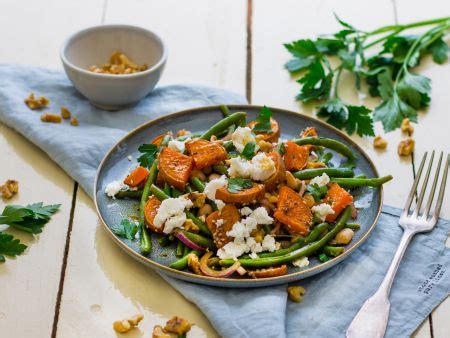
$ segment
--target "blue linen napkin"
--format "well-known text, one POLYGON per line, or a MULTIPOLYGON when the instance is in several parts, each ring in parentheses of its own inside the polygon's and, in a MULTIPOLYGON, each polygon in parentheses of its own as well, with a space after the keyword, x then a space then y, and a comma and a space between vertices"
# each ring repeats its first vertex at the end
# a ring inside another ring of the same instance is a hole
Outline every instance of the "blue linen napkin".
MULTIPOLYGON (((247 103, 242 96, 219 89, 190 85, 175 85, 157 88, 136 106, 116 113, 102 111, 93 107, 75 91, 63 73, 53 70, 8 64, 0 66, 0 121, 14 129, 40 147, 78 182, 89 195, 93 197, 93 181, 97 166, 104 155, 115 142, 133 128, 155 117, 193 107, 217 104, 247 103), (60 106, 67 106, 78 118, 80 124, 77 128, 66 123, 56 124, 40 123, 40 113, 30 111, 22 101, 31 91, 46 95, 51 101, 50 111, 58 112, 60 106)), ((164 279, 201 309, 223 337, 344 337, 346 329, 365 299, 372 295, 381 282, 399 242, 402 232, 398 224, 399 209, 385 206, 376 228, 370 238, 346 260, 330 270, 296 283, 305 287, 307 292, 300 304, 287 301, 286 285, 251 289, 230 289, 202 286, 177 280, 163 275, 164 279)), ((413 240, 400 267, 391 292, 391 312, 386 337, 408 337, 426 317, 450 293, 450 250, 446 248, 444 243, 450 228, 450 221, 440 220, 436 228, 430 233, 417 235, 413 240)))

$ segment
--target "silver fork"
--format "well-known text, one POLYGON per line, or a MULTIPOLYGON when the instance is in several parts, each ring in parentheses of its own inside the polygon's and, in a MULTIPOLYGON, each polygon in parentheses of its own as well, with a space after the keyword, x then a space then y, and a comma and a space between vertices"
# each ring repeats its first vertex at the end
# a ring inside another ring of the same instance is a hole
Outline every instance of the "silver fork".
POLYGON ((385 277, 380 286, 373 296, 367 299, 351 323, 346 334, 346 338, 367 338, 384 337, 388 321, 390 307, 389 296, 390 290, 396 273, 405 251, 413 236, 417 233, 431 231, 437 222, 442 204, 446 184, 450 155, 447 156, 441 181, 438 198, 433 212, 430 214, 431 207, 433 202, 435 190, 437 185, 443 156, 441 152, 438 164, 426 206, 423 212, 420 212, 431 171, 434 157, 434 152, 433 150, 419 196, 416 193, 421 175, 427 158, 427 153, 424 154, 417 174, 408 197, 406 204, 399 220, 399 224, 404 230, 401 241, 385 277), (410 211, 415 195, 417 199, 415 209, 410 211))

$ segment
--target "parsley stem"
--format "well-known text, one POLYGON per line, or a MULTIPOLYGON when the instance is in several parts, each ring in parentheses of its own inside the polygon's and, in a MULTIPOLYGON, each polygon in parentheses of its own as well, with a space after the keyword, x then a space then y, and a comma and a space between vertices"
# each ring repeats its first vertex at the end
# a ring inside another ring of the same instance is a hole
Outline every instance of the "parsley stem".
POLYGON ((450 17, 442 17, 444 18, 440 18, 422 21, 414 22, 408 24, 400 25, 390 25, 381 27, 375 30, 368 33, 367 34, 368 36, 375 35, 388 32, 391 31, 400 29, 403 30, 411 28, 415 28, 430 25, 443 23, 449 20, 450 20, 450 17))
POLYGON ((338 88, 338 87, 340 80, 341 75, 343 68, 341 64, 336 70, 337 71, 334 85, 333 90, 333 95, 334 97, 339 99, 338 88))

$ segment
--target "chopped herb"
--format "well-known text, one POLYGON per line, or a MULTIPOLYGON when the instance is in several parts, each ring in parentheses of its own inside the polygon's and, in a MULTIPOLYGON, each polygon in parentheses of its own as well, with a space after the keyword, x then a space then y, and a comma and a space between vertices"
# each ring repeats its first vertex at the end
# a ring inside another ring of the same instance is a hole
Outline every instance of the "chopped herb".
POLYGON ((249 179, 242 178, 238 177, 234 178, 229 178, 228 181, 228 191, 231 193, 238 193, 239 191, 251 188, 253 185, 252 181, 249 179))
POLYGON ((27 247, 27 246, 21 243, 19 239, 15 239, 12 235, 1 232, 0 233, 0 262, 5 262, 5 259, 4 255, 10 256, 13 257, 22 254, 23 252, 27 247))
POLYGON ((318 258, 320 262, 325 262, 329 260, 330 258, 324 253, 320 253, 322 254, 319 254, 318 258))
POLYGON ((260 111, 258 117, 257 117, 255 126, 253 127, 253 131, 258 132, 263 132, 270 133, 272 132, 270 119, 272 115, 272 113, 269 108, 268 109, 265 105, 260 111))
POLYGON ((430 54, 435 62, 441 64, 448 59, 449 47, 444 39, 450 28, 449 17, 406 24, 385 26, 369 32, 360 30, 336 17, 343 29, 335 34, 323 36, 315 40, 309 39, 298 40, 284 45, 293 58, 284 65, 290 73, 304 71, 297 82, 302 86, 296 99, 306 102, 314 100, 327 100, 318 108, 318 116, 326 118, 328 123, 340 129, 345 129, 348 134, 356 133, 361 136, 374 136, 373 121, 381 121, 386 132, 399 128, 402 120, 407 117, 412 121, 417 122, 417 111, 428 106, 430 101, 430 78, 409 71, 418 65, 424 55, 430 54), (344 71, 352 73, 355 77, 355 88, 360 91, 362 80, 367 82, 369 95, 381 97, 382 102, 373 112, 365 106, 355 106, 347 104, 340 99, 338 91, 341 75, 344 71), (400 35, 404 30, 430 26, 428 30, 418 35, 400 35), (380 51, 373 56, 367 57, 368 49, 373 46, 381 46, 380 51), (331 67, 330 56, 337 57, 340 63, 335 67, 331 67))
POLYGON ((156 153, 157 155, 158 148, 156 145, 152 144, 142 144, 138 149, 142 154, 141 156, 137 158, 137 160, 140 164, 142 167, 146 167, 149 168, 152 164, 156 158, 156 153))
POLYGON ((313 184, 308 184, 306 188, 309 193, 313 196, 315 201, 317 202, 321 200, 326 194, 328 190, 327 186, 321 186, 319 187, 317 183, 313 184))
POLYGON ((139 226, 138 222, 131 221, 127 219, 123 219, 119 225, 111 227, 111 230, 117 235, 124 238, 131 240, 135 239, 135 237, 138 231, 139 227, 139 226))
POLYGON ((255 154, 256 144, 255 142, 248 142, 245 146, 240 156, 248 160, 252 159, 253 158, 255 154))
POLYGON ((59 208, 61 204, 51 205, 45 205, 41 202, 25 206, 15 205, 7 205, 0 216, 0 224, 6 224, 15 228, 29 233, 36 234, 41 233, 44 226, 49 221, 51 217, 59 208))
POLYGON ((278 151, 280 154, 284 154, 285 152, 285 146, 284 142, 281 142, 278 147, 278 151))

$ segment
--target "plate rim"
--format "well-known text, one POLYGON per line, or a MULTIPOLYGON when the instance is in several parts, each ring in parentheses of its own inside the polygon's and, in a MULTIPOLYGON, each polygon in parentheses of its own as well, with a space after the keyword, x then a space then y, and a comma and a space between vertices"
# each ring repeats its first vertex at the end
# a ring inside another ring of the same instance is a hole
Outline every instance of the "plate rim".
MULTIPOLYGON (((105 163, 117 146, 128 139, 141 130, 150 127, 158 122, 184 115, 195 114, 200 111, 216 110, 220 111, 221 105, 210 105, 182 110, 157 117, 140 125, 133 129, 120 139, 110 148, 101 161, 96 171, 93 188, 94 192, 94 203, 97 215, 103 227, 121 249, 125 251, 135 259, 150 267, 167 272, 170 276, 179 275, 185 277, 180 279, 187 280, 199 284, 209 284, 212 282, 220 283, 224 286, 236 287, 236 284, 243 284, 247 287, 252 286, 256 287, 271 284, 275 282, 290 282, 311 276, 329 269, 347 258, 369 238, 376 226, 382 210, 383 200, 383 186, 378 187, 379 191, 379 195, 378 199, 379 205, 376 215, 372 223, 366 232, 349 250, 345 250, 343 254, 333 258, 314 267, 280 276, 258 279, 218 278, 199 275, 184 271, 171 268, 155 261, 135 251, 119 239, 110 229, 103 218, 98 206, 97 195, 97 186, 100 174, 105 163)), ((361 154, 365 157, 376 176, 379 177, 379 173, 375 165, 364 149, 360 146, 347 135, 340 130, 312 116, 299 112, 271 106, 247 104, 226 104, 229 108, 236 111, 246 111, 246 109, 260 109, 267 107, 272 110, 276 110, 288 115, 299 116, 308 120, 318 123, 325 128, 333 131, 343 138, 361 154)))

